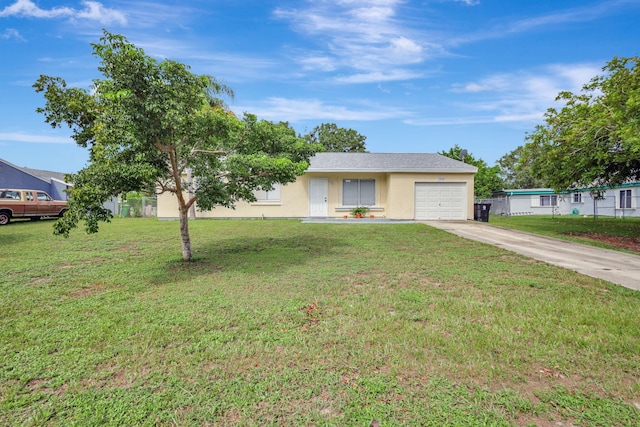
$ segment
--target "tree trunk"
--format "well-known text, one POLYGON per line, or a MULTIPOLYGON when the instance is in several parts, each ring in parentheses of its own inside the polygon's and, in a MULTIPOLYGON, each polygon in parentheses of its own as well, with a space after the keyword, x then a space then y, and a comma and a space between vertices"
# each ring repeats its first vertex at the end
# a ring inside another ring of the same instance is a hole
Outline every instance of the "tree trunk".
POLYGON ((184 262, 190 262, 192 258, 191 244, 190 241, 188 219, 188 209, 183 205, 179 208, 180 222, 180 230, 182 245, 182 253, 184 262))
POLYGON ((195 201, 194 199, 190 199, 189 203, 185 202, 183 193, 181 177, 182 177, 182 172, 178 165, 177 154, 175 148, 168 151, 172 173, 176 188, 175 189, 175 194, 178 200, 180 230, 182 246, 183 262, 190 262, 192 258, 191 246, 189 233, 188 220, 189 208, 195 201))

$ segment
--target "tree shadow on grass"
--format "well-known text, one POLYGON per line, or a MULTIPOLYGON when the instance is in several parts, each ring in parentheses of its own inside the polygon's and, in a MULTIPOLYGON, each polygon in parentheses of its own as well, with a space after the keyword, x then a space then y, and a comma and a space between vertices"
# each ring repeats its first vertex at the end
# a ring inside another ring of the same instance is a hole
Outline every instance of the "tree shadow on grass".
POLYGON ((168 263, 163 273, 152 279, 152 283, 162 283, 171 282, 175 278, 188 274, 191 278, 202 275, 213 274, 217 271, 223 272, 234 271, 245 273, 272 273, 283 272, 290 268, 313 262, 319 258, 325 256, 348 243, 338 237, 328 237, 313 235, 297 235, 290 237, 255 237, 224 239, 194 249, 194 255, 191 262, 184 262, 177 259, 168 263))

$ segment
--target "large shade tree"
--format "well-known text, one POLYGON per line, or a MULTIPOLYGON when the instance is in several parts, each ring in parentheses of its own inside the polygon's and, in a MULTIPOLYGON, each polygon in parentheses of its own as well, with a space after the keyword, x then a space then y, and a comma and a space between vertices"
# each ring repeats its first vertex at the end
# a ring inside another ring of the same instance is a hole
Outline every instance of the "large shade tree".
POLYGON ((441 151, 440 154, 453 159, 462 160, 466 163, 478 168, 474 178, 474 195, 476 199, 490 198, 493 192, 503 189, 503 182, 500 176, 500 170, 499 166, 490 166, 482 159, 477 159, 470 153, 460 147, 460 146, 456 145, 447 151, 441 151))
POLYGON ((545 115, 545 124, 537 127, 528 137, 528 142, 525 147, 525 157, 530 159, 535 173, 558 191, 579 187, 590 187, 615 186, 630 180, 636 181, 640 179, 640 56, 626 58, 615 58, 603 68, 604 74, 595 77, 583 87, 581 93, 561 92, 556 99, 565 103, 561 109, 550 108, 545 115))
POLYGON ((524 146, 521 145, 512 151, 504 155, 497 161, 500 168, 500 175, 504 182, 504 188, 512 189, 523 188, 541 188, 547 186, 546 182, 536 174, 532 166, 532 162, 536 157, 531 150, 528 157, 523 156, 524 146))
POLYGON ((99 221, 109 221, 111 212, 103 208, 103 203, 115 196, 134 191, 157 191, 174 193, 178 205, 183 261, 192 260, 192 254, 188 223, 188 211, 196 203, 204 211, 218 206, 233 207, 238 200, 254 201, 254 189, 271 190, 274 183, 291 183, 307 169, 309 159, 319 147, 309 144, 285 124, 263 121, 247 113, 242 120, 226 109, 219 95, 232 95, 232 90, 212 77, 191 73, 187 65, 171 60, 157 61, 123 37, 105 31, 99 43, 93 45, 93 52, 101 61, 98 69, 104 78, 94 80, 91 90, 68 87, 64 79, 42 75, 34 85, 37 92, 43 92, 46 102, 38 111, 44 114, 45 121, 55 128, 65 124, 72 129, 73 137, 77 144, 89 150, 89 164, 69 179, 74 183, 69 192, 69 209, 55 225, 55 233, 67 236, 83 220, 87 232, 98 232, 99 221))
POLYGON ((354 130, 340 127, 333 123, 323 123, 315 128, 303 137, 310 143, 322 145, 324 151, 333 152, 366 152, 366 147, 365 145, 366 137, 354 130))

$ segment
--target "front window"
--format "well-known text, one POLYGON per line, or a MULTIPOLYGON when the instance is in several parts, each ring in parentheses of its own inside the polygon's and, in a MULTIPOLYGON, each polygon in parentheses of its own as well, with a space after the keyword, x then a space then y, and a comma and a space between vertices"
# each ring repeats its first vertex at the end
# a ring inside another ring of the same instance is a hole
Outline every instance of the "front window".
POLYGON ((275 183, 272 190, 268 191, 260 190, 254 190, 254 195, 258 202, 267 202, 280 201, 280 183, 275 183))
POLYGON ((375 179, 345 179, 343 182, 343 206, 375 206, 375 179))
POLYGON ((557 206, 557 195, 541 195, 540 198, 540 206, 557 206))
POLYGON ((630 189, 628 190, 621 190, 619 194, 620 194, 620 208, 623 209, 630 209, 632 200, 631 197, 631 191, 630 189))
POLYGON ((573 203, 582 203, 582 193, 573 193, 573 203))

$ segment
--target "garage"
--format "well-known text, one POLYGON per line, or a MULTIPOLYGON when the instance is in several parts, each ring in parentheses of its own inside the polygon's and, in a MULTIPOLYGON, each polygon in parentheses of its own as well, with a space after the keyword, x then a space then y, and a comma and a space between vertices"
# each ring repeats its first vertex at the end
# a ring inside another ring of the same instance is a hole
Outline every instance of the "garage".
POLYGON ((467 212, 466 195, 467 191, 466 187, 466 183, 415 183, 415 220, 467 220, 466 210, 467 212))

